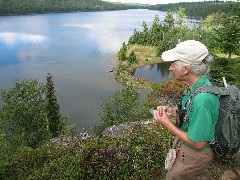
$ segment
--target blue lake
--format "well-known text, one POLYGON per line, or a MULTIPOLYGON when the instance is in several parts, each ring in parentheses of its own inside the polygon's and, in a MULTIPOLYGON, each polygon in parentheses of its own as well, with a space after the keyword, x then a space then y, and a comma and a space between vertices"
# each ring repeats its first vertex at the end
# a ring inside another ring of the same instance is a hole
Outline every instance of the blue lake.
MULTIPOLYGON (((79 129, 91 127, 100 123, 99 116, 102 110, 101 104, 107 100, 115 92, 121 90, 124 86, 115 81, 114 73, 106 73, 115 66, 115 57, 123 42, 127 42, 129 38, 133 33, 134 29, 142 30, 142 24, 144 20, 150 27, 155 15, 158 15, 161 21, 165 18, 165 12, 139 9, 139 10, 110 11, 102 12, 57 13, 53 14, 14 16, 0 16, 0 89, 7 89, 13 86, 15 80, 22 80, 37 79, 45 84, 47 72, 52 73, 59 104, 60 104, 62 115, 69 115, 69 124, 75 123, 79 129)), ((167 65, 165 68, 159 65, 144 67, 136 71, 135 76, 140 78, 144 77, 155 82, 159 82, 169 75, 167 65), (147 74, 151 71, 151 75, 147 74)))

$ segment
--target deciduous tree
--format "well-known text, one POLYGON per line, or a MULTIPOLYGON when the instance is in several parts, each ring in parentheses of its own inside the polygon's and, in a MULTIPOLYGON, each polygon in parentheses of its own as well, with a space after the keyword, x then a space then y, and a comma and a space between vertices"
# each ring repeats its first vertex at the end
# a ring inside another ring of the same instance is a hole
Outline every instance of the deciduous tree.
POLYGON ((49 139, 49 132, 47 128, 44 108, 45 104, 44 90, 45 86, 43 84, 39 84, 36 80, 32 80, 28 81, 16 81, 13 87, 9 90, 2 90, 1 95, 3 104, 0 113, 0 122, 1 130, 4 140, 5 138, 11 147, 11 150, 20 145, 34 147, 36 147, 40 144, 49 139))

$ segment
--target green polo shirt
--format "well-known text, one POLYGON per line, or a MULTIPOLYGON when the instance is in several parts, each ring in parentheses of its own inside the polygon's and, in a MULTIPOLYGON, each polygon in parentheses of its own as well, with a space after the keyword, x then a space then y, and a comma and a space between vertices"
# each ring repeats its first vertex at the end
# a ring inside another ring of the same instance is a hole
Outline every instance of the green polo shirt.
MULTIPOLYGON (((215 126, 218 119, 219 111, 219 107, 220 105, 218 96, 209 93, 201 92, 203 93, 198 93, 193 99, 190 105, 190 111, 188 115, 188 122, 183 124, 181 128, 181 130, 187 132, 187 137, 193 141, 198 142, 204 141, 209 142, 213 140, 214 140, 215 126)), ((188 98, 190 93, 196 88, 203 84, 211 85, 211 83, 206 76, 201 76, 193 86, 191 90, 184 93, 182 100, 182 106, 183 108, 188 98)), ((204 150, 208 149, 208 147, 205 147, 204 150)))

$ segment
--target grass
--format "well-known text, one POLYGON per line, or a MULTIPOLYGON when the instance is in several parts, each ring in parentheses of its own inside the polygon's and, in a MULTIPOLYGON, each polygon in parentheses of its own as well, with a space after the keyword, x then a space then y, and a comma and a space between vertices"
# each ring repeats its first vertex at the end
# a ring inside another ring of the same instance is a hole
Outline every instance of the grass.
POLYGON ((156 57, 157 47, 138 45, 135 44, 133 45, 128 46, 128 50, 127 55, 128 56, 131 51, 134 51, 136 55, 136 63, 132 64, 128 66, 126 61, 119 61, 117 57, 116 59, 117 63, 115 72, 116 80, 124 84, 130 84, 134 87, 139 88, 143 88, 152 89, 152 85, 155 83, 150 82, 143 78, 137 79, 139 78, 136 78, 132 75, 135 70, 139 68, 144 66, 151 65, 163 62, 160 57, 156 57))

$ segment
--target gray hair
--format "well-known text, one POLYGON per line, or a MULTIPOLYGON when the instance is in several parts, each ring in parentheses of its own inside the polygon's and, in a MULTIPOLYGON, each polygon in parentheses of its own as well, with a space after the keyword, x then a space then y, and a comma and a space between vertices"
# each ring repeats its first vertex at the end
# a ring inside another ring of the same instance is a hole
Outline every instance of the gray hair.
POLYGON ((190 71, 194 74, 200 76, 208 74, 210 70, 210 65, 213 61, 214 60, 212 56, 209 55, 207 56, 202 60, 201 64, 197 65, 188 64, 184 62, 179 60, 177 62, 176 60, 177 67, 178 65, 178 70, 181 70, 185 65, 189 65, 190 71))

